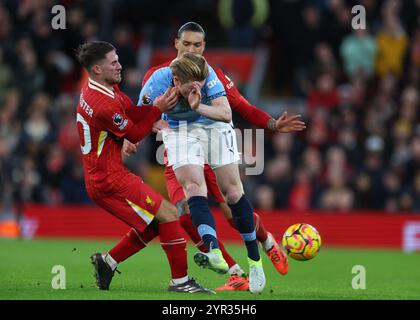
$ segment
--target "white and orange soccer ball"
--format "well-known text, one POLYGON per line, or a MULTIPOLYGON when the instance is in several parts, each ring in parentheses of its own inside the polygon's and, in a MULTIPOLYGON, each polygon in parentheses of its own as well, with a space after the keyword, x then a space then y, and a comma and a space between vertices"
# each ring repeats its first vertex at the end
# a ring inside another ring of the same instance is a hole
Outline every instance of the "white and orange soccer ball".
POLYGON ((282 245, 284 249, 291 258, 302 261, 308 260, 312 259, 319 253, 321 245, 321 238, 319 232, 312 226, 308 224, 302 223, 298 223, 289 227, 284 234, 282 240, 282 245))

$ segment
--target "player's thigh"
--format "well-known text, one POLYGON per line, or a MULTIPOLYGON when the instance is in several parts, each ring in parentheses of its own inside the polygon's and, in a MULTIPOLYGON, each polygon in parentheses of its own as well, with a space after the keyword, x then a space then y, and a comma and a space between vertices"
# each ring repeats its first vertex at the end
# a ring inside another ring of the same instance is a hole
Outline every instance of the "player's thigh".
POLYGON ((218 203, 224 203, 225 201, 224 197, 220 190, 218 185, 216 176, 214 172, 209 165, 206 164, 204 167, 204 171, 207 189, 208 189, 208 193, 209 197, 211 197, 218 203))
POLYGON ((139 178, 135 179, 129 179, 124 189, 108 197, 95 200, 98 205, 116 217, 141 233, 146 227, 155 217, 158 213, 160 207, 163 200, 162 196, 147 185, 139 178))
POLYGON ((201 138, 205 138, 200 130, 196 130, 193 132, 181 129, 164 132, 162 135, 166 150, 168 163, 168 166, 172 166, 173 170, 186 165, 196 165, 203 166, 206 158, 206 151, 203 147, 203 144, 197 134, 201 134, 201 138))
POLYGON ((214 171, 216 175, 218 184, 222 193, 225 197, 229 203, 235 203, 240 197, 243 193, 243 189, 242 184, 240 179, 239 170, 237 164, 227 164, 229 165, 222 166, 215 169, 214 171))
POLYGON ((186 198, 185 194, 181 185, 178 181, 174 172, 171 166, 166 166, 165 169, 165 175, 167 192, 171 203, 175 205, 182 200, 186 198))
POLYGON ((139 190, 135 190, 134 187, 130 189, 131 193, 131 196, 134 200, 131 202, 137 201, 138 203, 135 209, 141 209, 140 212, 137 212, 139 215, 148 213, 153 215, 153 218, 160 222, 168 222, 172 221, 177 220, 177 212, 175 207, 169 202, 163 198, 161 194, 156 191, 147 184, 145 183, 139 178, 140 184, 139 190))
POLYGON ((178 181, 182 186, 186 196, 189 198, 192 196, 203 196, 207 197, 207 188, 205 183, 205 179, 204 175, 203 166, 197 165, 185 165, 175 169, 175 174, 178 181))

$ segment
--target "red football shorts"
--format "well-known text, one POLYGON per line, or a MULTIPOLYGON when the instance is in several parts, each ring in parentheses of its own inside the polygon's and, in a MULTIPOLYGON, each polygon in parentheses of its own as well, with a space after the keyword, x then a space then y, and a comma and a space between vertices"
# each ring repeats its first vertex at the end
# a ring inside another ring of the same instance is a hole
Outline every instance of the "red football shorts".
POLYGON ((121 190, 115 193, 110 196, 98 199, 94 199, 95 203, 136 230, 137 232, 141 233, 149 223, 153 220, 159 209, 163 199, 162 195, 157 192, 145 183, 143 181, 140 177, 134 175, 130 175, 125 178, 126 182, 121 190))
MULTIPOLYGON (((166 166, 165 171, 166 183, 168 195, 172 204, 176 205, 179 201, 186 198, 181 185, 180 185, 172 168, 172 166, 166 166)), ((218 186, 217 181, 215 174, 209 165, 205 163, 204 168, 204 173, 208 191, 208 195, 212 197, 217 203, 224 203, 225 201, 223 196, 218 186)))

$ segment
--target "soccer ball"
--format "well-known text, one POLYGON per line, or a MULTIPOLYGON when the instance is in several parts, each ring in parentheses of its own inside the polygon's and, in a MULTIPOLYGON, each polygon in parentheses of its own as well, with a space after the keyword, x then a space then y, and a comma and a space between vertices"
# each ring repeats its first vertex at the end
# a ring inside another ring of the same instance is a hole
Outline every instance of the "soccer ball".
POLYGON ((304 261, 305 260, 309 260, 315 257, 318 253, 320 249, 321 245, 321 238, 317 230, 312 226, 308 224, 302 223, 298 223, 289 227, 284 234, 282 240, 282 245, 285 250, 290 257, 296 260, 304 261))

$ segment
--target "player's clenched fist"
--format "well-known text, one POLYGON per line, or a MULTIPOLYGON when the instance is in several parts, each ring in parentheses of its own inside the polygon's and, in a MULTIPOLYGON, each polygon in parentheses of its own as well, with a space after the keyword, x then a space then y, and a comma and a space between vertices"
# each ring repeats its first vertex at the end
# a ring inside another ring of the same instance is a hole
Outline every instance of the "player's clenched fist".
POLYGON ((122 150, 122 155, 125 156, 129 156, 137 152, 137 148, 139 144, 139 142, 137 143, 132 143, 126 139, 124 139, 122 150))

